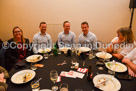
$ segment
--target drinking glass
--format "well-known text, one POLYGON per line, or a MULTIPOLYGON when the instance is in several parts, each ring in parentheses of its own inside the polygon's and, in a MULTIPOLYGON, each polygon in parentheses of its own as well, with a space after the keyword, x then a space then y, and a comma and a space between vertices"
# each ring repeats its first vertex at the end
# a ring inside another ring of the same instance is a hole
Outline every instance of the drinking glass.
POLYGON ((36 63, 31 63, 31 68, 32 70, 36 70, 37 68, 36 64, 35 66, 36 63))
POLYGON ((89 59, 93 59, 93 52, 92 49, 89 53, 89 59))
POLYGON ((39 91, 40 87, 40 83, 35 81, 32 81, 31 84, 32 91, 39 91))
POLYGON ((112 70, 108 70, 108 73, 114 76, 115 76, 116 65, 116 61, 114 60, 113 59, 111 66, 112 66, 112 70))
MULTIPOLYGON (((58 74, 56 70, 52 70, 50 73, 50 78, 52 82, 53 80, 54 85, 55 83, 56 82, 58 78, 58 74)), ((58 90, 58 86, 52 86, 52 90, 55 91, 57 91, 58 90)))
POLYGON ((71 65, 72 64, 71 68, 75 68, 75 63, 76 65, 77 61, 75 57, 73 57, 71 61, 71 65))
POLYGON ((68 91, 68 84, 67 83, 62 83, 62 85, 61 83, 59 87, 60 91, 68 91))

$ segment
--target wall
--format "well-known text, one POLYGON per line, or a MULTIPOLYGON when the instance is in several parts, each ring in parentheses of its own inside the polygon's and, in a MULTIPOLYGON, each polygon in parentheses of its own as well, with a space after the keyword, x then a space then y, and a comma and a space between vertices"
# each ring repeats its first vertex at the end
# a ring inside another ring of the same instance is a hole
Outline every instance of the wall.
MULTIPOLYGON (((57 36, 59 32, 63 30, 62 23, 66 20, 70 21, 71 23, 71 30, 76 33, 78 39, 78 36, 81 32, 81 25, 80 27, 81 22, 86 21, 89 23, 91 32, 95 33, 98 39, 104 42, 109 42, 112 38, 116 36, 116 30, 121 27, 125 27, 129 26, 131 14, 129 7, 128 9, 129 4, 129 0, 0 0, 0 38, 5 41, 12 37, 12 27, 17 26, 21 27, 24 32, 24 36, 32 40, 34 34, 38 32, 39 30, 38 26, 41 21, 43 21, 47 22, 48 26, 48 30, 47 31, 52 37, 53 41, 57 40, 57 36)), ((134 14, 133 27, 136 37, 136 11, 134 14)))

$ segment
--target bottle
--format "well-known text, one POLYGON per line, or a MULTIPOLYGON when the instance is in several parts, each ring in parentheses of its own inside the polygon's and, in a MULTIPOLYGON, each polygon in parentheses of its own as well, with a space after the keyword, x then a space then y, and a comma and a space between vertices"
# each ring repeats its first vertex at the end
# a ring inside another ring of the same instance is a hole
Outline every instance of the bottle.
POLYGON ((53 48, 53 53, 56 57, 58 55, 58 51, 56 45, 56 43, 53 48))
POLYGON ((87 75, 87 80, 90 81, 91 81, 93 77, 92 67, 93 66, 89 65, 87 75))

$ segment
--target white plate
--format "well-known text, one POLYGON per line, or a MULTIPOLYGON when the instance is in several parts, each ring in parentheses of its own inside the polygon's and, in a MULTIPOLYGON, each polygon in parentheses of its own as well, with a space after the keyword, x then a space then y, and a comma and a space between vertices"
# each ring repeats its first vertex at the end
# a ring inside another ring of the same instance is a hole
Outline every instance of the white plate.
POLYGON ((26 83, 34 78, 36 74, 35 71, 31 70, 27 69, 29 70, 24 70, 17 72, 11 77, 11 81, 16 84, 21 84, 26 83), (23 83, 24 79, 25 75, 26 75, 26 81, 24 82, 23 83))
POLYGON ((78 48, 78 51, 81 52, 87 52, 91 50, 90 48, 86 47, 82 47, 78 48))
POLYGON ((27 63, 28 62, 37 62, 43 59, 43 56, 39 55, 32 55, 26 58, 27 63), (39 57, 39 58, 38 59, 38 57, 39 57))
POLYGON ((112 58, 112 55, 109 53, 103 52, 99 52, 95 54, 97 55, 96 56, 99 58, 108 59, 112 58))
POLYGON ((60 50, 58 51, 61 51, 65 53, 66 52, 70 49, 71 51, 71 47, 63 47, 58 49, 60 50))
POLYGON ((39 90, 42 91, 53 91, 49 89, 41 89, 43 90, 39 90))
POLYGON ((38 52, 41 53, 46 53, 51 51, 51 48, 47 48, 45 49, 39 49, 38 52))
POLYGON ((105 83, 106 84, 102 84, 97 87, 98 88, 101 90, 108 91, 119 91, 121 87, 121 84, 120 83, 114 76, 105 74, 98 74, 100 75, 96 75, 93 79, 94 86, 97 86, 95 85, 99 84, 105 80, 106 80, 105 83))
POLYGON ((106 64, 105 62, 106 67, 111 70, 117 72, 123 72, 127 71, 127 68, 124 64, 117 62, 116 63, 115 67, 114 65, 113 67, 112 62, 107 62, 106 64))

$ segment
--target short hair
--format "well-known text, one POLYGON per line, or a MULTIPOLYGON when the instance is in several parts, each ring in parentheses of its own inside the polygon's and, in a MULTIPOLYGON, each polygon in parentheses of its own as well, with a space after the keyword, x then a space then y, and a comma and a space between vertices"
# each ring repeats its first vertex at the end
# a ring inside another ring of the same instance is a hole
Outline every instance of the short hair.
POLYGON ((40 22, 39 26, 40 28, 41 24, 46 24, 46 22, 40 22))
POLYGON ((64 21, 63 26, 64 28, 65 23, 71 23, 68 21, 64 21))
POLYGON ((82 22, 81 25, 85 25, 86 24, 89 28, 89 26, 88 22, 84 21, 86 22, 82 22))

